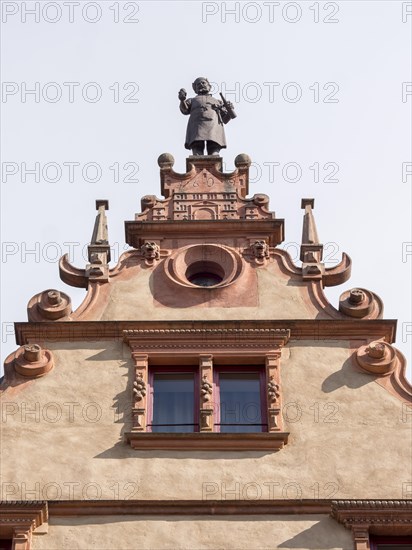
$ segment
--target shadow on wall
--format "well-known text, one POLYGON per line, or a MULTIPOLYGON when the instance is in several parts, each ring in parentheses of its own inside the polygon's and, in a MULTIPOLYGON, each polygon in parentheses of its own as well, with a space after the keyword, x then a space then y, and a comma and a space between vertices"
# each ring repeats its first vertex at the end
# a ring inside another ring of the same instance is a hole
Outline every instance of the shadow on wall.
MULTIPOLYGON (((116 424, 121 424, 120 439, 113 447, 94 457, 95 458, 129 458, 131 454, 131 450, 129 446, 124 443, 124 433, 131 430, 132 426, 132 411, 133 403, 132 398, 133 392, 134 368, 128 368, 131 362, 123 361, 119 367, 127 371, 121 376, 127 378, 126 386, 124 390, 113 396, 113 422, 116 424)), ((109 349, 100 351, 88 357, 86 361, 102 362, 119 359, 118 351, 109 349)))
MULTIPOLYGON (((347 530, 329 517, 323 517, 316 523, 309 528, 301 532, 290 539, 278 544, 276 548, 316 550, 329 550, 334 548, 338 548, 342 550, 353 550, 353 544, 351 532, 347 530)), ((305 516, 304 520, 313 520, 315 516, 305 516)))
POLYGON ((361 372, 354 364, 353 355, 347 359, 342 366, 341 370, 333 373, 324 380, 322 384, 322 391, 326 393, 330 393, 340 388, 345 386, 351 389, 357 389, 374 381, 378 377, 361 372))

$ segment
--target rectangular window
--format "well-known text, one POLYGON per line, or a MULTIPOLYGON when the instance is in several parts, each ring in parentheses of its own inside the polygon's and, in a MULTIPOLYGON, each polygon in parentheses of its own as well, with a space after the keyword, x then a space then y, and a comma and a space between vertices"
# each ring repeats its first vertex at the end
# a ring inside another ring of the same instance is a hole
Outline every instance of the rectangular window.
POLYGON ((224 433, 251 433, 267 431, 266 415, 264 410, 265 404, 263 388, 264 388, 264 370, 260 369, 244 367, 240 369, 232 367, 231 369, 221 367, 215 369, 215 387, 216 397, 215 430, 224 433))
POLYGON ((187 433, 199 431, 198 417, 196 404, 197 402, 197 380, 194 372, 160 372, 152 369, 150 378, 152 418, 148 428, 151 432, 187 433))
MULTIPOLYGON (((249 433, 266 432, 268 428, 265 409, 264 388, 265 373, 264 368, 231 366, 232 367, 215 367, 212 400, 214 407, 214 431, 224 433, 249 433)), ((147 430, 152 432, 175 433, 191 433, 200 431, 199 420, 200 411, 199 376, 199 371, 197 367, 186 367, 170 368, 155 366, 149 369, 149 385, 150 389, 148 406, 149 414, 147 430)))
POLYGON ((412 550, 412 537, 376 537, 372 536, 370 541, 371 545, 371 550, 412 550))

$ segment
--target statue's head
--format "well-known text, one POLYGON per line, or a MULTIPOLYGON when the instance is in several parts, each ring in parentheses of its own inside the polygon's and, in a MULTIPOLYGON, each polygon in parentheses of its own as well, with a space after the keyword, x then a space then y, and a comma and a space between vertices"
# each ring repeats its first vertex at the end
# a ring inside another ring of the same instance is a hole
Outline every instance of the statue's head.
POLYGON ((211 86, 207 78, 203 77, 199 77, 193 82, 192 87, 196 94, 200 95, 204 95, 209 93, 211 89, 211 86))

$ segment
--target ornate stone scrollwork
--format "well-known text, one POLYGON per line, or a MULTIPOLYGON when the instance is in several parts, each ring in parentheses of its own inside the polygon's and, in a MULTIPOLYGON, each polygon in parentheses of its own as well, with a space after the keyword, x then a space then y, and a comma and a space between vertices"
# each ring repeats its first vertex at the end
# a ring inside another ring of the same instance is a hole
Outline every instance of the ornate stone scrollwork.
POLYGON ((339 311, 344 314, 356 318, 362 318, 366 317, 371 318, 380 318, 383 312, 383 307, 380 299, 374 293, 362 288, 353 288, 342 293, 339 300, 339 311))
POLYGON ((252 199, 254 203, 258 206, 263 206, 268 207, 269 205, 269 199, 268 195, 264 194, 255 194, 252 199))
POLYGON ((136 376, 136 379, 133 384, 133 394, 136 401, 141 401, 146 395, 146 384, 144 381, 142 372, 138 372, 136 376))
POLYGON ((363 369, 372 374, 383 376, 391 373, 395 368, 398 362, 398 358, 395 348, 386 342, 380 341, 374 341, 359 348, 356 353, 356 358, 357 362, 363 369))
POLYGON ((52 354, 49 350, 40 348, 42 347, 37 344, 28 344, 21 347, 15 354, 14 365, 16 371, 23 376, 34 378, 40 377, 48 373, 54 366, 52 354))
POLYGON ((27 308, 29 321, 56 320, 66 317, 72 312, 72 306, 70 297, 64 293, 54 289, 48 289, 34 296, 29 302, 27 308))

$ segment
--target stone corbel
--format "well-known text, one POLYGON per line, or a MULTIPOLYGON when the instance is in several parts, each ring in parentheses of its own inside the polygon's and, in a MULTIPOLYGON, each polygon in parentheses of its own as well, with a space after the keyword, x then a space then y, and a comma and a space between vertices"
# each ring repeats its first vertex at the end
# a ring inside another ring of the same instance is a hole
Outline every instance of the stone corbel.
POLYGON ((200 432, 209 432, 213 431, 213 416, 214 412, 213 399, 213 356, 209 354, 199 354, 200 388, 200 414, 199 418, 200 428, 200 432))

